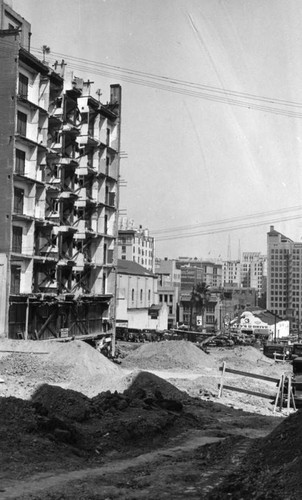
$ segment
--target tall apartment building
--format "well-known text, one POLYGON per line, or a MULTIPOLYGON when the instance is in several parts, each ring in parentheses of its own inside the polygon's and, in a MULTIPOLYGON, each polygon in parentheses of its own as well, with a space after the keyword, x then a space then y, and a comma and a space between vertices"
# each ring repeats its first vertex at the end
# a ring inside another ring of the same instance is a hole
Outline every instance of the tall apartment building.
POLYGON ((267 235, 268 265, 267 288, 267 308, 282 318, 291 320, 291 328, 301 330, 302 304, 302 243, 293 241, 277 231, 271 226, 267 235))
POLYGON ((117 259, 117 230, 121 92, 120 85, 110 85, 110 101, 104 104, 90 96, 90 83, 75 77, 63 78, 64 64, 53 70, 29 53, 30 24, 1 1, 0 61, 2 70, 0 78, 0 104, 2 112, 0 126, 0 194, 1 198, 0 237, 0 335, 15 338, 29 338, 38 339, 51 337, 98 334, 106 331, 114 320, 114 294, 116 283, 113 261, 117 259))
POLYGON ((118 241, 118 258, 122 260, 127 260, 135 262, 144 267, 151 272, 154 273, 155 267, 155 239, 149 234, 149 230, 145 228, 144 230, 141 224, 138 228, 134 226, 134 221, 126 218, 119 218, 118 241))

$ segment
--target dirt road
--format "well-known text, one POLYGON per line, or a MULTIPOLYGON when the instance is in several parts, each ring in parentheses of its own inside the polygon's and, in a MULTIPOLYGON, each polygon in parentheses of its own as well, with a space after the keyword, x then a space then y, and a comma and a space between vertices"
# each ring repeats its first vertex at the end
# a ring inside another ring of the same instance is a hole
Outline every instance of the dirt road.
MULTIPOLYGON (((204 435, 204 431, 196 431, 192 430, 176 437, 171 440, 168 447, 142 454, 131 458, 112 460, 100 467, 83 469, 62 473, 53 474, 49 472, 36 474, 26 480, 14 481, 6 481, 1 485, 0 498, 4 500, 13 499, 72 499, 79 498, 104 500, 109 499, 131 500, 138 499, 152 499, 165 498, 169 499, 184 498, 188 496, 192 499, 206 498, 213 488, 221 484, 226 475, 234 471, 239 465, 243 455, 247 453, 252 441, 249 437, 242 438, 238 431, 234 431, 235 438, 224 438, 204 435), (210 447, 215 442, 216 447, 210 447), (213 467, 213 458, 216 462, 213 467)), ((260 429, 245 428, 243 432, 244 436, 263 437, 266 432, 260 429)))

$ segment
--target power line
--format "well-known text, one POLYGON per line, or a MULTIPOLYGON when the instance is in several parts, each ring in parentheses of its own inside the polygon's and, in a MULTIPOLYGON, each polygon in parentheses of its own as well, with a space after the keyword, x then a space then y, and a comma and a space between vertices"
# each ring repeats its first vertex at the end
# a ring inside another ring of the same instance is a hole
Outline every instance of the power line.
POLYGON ((302 209, 302 205, 298 205, 291 207, 268 211, 255 213, 241 216, 237 216, 229 218, 217 220, 207 221, 189 225, 177 226, 167 228, 155 229, 150 230, 153 235, 159 235, 168 233, 172 232, 188 231, 186 230, 196 229, 209 226, 221 225, 222 224, 236 222, 242 220, 252 219, 258 217, 266 217, 270 215, 277 215, 285 213, 302 209))
POLYGON ((170 241, 178 239, 185 239, 183 238, 189 239, 193 237, 200 236, 206 236, 225 232, 229 232, 237 230, 260 226, 269 225, 273 223, 284 222, 292 220, 297 220, 302 218, 302 214, 290 217, 286 217, 278 219, 271 219, 266 221, 242 224, 242 225, 219 228, 207 231, 203 231, 189 234, 183 234, 172 236, 172 235, 165 237, 156 238, 156 242, 163 241, 170 241))
MULTIPOLYGON (((269 104, 274 103, 283 106, 294 106, 298 108, 302 106, 302 104, 284 100, 280 100, 256 96, 249 94, 215 88, 201 85, 185 83, 180 83, 183 85, 194 85, 199 91, 192 88, 184 88, 174 85, 175 82, 183 82, 179 80, 168 79, 164 77, 157 77, 160 79, 164 79, 164 83, 146 79, 139 78, 131 75, 139 75, 145 73, 127 70, 129 74, 117 74, 113 71, 117 71, 117 67, 95 63, 93 67, 88 65, 84 66, 80 64, 70 63, 70 67, 79 71, 88 72, 108 78, 118 78, 129 83, 156 89, 206 100, 244 108, 252 109, 264 112, 295 118, 302 118, 302 113, 297 111, 293 111, 289 109, 283 109, 247 101, 236 99, 241 96, 247 99, 251 99, 263 101, 269 104), (111 68, 111 71, 101 69, 103 66, 111 68), (210 94, 209 91, 213 92, 218 92, 222 95, 210 94), (201 91, 201 89, 208 91, 207 93, 201 91), (228 95, 236 97, 231 99, 228 95)), ((156 78, 150 74, 152 79, 156 78)), ((77 58, 72 59, 77 60, 77 58)))
MULTIPOLYGON (((236 91, 197 83, 166 76, 140 71, 100 62, 85 59, 58 52, 50 52, 56 57, 61 57, 70 59, 70 60, 87 64, 87 69, 95 66, 121 72, 129 73, 131 75, 136 75, 163 81, 172 84, 177 84, 189 86, 195 88, 209 90, 219 93, 228 94, 238 97, 242 97, 250 99, 261 100, 271 104, 276 103, 289 106, 302 107, 302 103, 300 102, 257 95, 249 93, 236 91)), ((42 49, 34 48, 33 50, 39 53, 42 53, 42 49)))

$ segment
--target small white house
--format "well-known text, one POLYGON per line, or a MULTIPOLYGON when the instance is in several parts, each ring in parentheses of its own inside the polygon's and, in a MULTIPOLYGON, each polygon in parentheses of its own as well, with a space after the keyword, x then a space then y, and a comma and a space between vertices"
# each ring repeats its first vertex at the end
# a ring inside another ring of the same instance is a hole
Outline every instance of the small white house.
POLYGON ((117 289, 116 326, 126 328, 129 330, 166 330, 168 326, 168 305, 158 303, 157 283, 157 276, 135 262, 124 260, 118 260, 117 289))

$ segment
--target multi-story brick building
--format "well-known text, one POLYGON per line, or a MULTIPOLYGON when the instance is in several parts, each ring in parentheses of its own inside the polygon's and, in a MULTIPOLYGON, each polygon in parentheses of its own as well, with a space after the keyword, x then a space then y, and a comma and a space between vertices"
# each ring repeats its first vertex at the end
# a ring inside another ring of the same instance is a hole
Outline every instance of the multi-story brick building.
POLYGON ((2 284, 0 294, 0 334, 14 338, 41 338, 93 334, 100 334, 106 330, 110 321, 114 322, 114 294, 116 283, 113 260, 117 260, 117 230, 121 89, 119 85, 110 85, 110 101, 104 104, 90 96, 90 83, 75 77, 64 77, 65 64, 59 65, 53 70, 30 53, 30 24, 1 1, 0 38, 0 102, 2 113, 0 128, 0 193, 1 197, 0 238, 0 272, 2 284))

